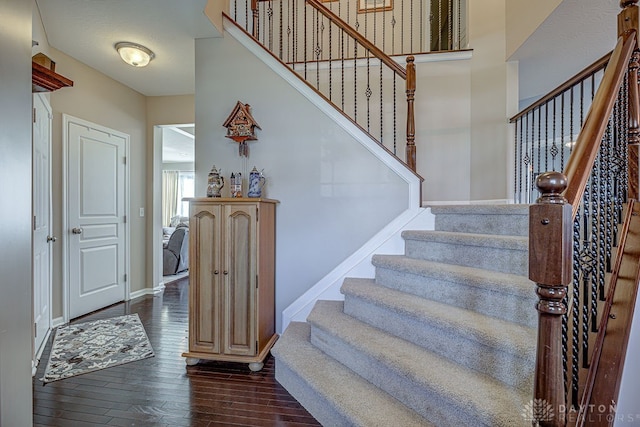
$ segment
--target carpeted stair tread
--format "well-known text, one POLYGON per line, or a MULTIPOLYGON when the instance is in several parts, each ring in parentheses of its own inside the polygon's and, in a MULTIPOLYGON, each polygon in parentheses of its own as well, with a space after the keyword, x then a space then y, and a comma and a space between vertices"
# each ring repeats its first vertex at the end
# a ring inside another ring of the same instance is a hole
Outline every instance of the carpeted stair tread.
POLYGON ((383 255, 375 254, 372 258, 372 264, 376 267, 384 268, 441 280, 453 282, 463 282, 468 286, 472 286, 536 301, 534 284, 526 276, 492 271, 484 269, 443 263, 420 259, 411 258, 404 255, 383 255))
POLYGON ((422 259, 457 265, 462 265, 515 274, 526 275, 528 268, 528 238, 520 236, 494 235, 438 231, 409 230, 401 233, 405 241, 405 255, 412 258, 422 259))
POLYGON ((488 316, 378 286, 370 279, 346 279, 342 290, 345 295, 344 312, 358 320, 434 352, 454 362, 492 377, 508 385, 523 390, 532 390, 532 380, 535 363, 535 348, 527 340, 535 341, 535 330, 488 316))
POLYGON ((340 363, 325 354, 310 343, 310 325, 306 323, 292 322, 271 350, 276 360, 276 379, 285 386, 319 422, 327 426, 340 426, 385 427, 393 425, 404 426, 420 426, 429 427, 433 425, 380 389, 376 387, 340 363))
POLYGON ((528 238, 521 236, 497 235, 490 235, 484 234, 455 232, 428 230, 404 230, 401 234, 405 241, 408 240, 454 244, 469 246, 486 247, 524 251, 528 251, 528 238))
POLYGON ((524 236, 528 236, 528 219, 529 205, 466 205, 438 206, 431 207, 431 211, 435 216, 435 230, 458 232, 524 236))
POLYGON ((530 361, 533 367, 535 359, 535 353, 536 329, 520 325, 449 305, 394 290, 375 284, 374 279, 346 278, 340 291, 347 296, 354 296, 358 298, 386 308, 391 311, 416 319, 419 323, 436 327, 444 330, 451 334, 515 355, 530 361))
POLYGON ((431 210, 434 215, 443 214, 468 214, 491 215, 523 215, 528 217, 529 213, 529 205, 525 204, 460 204, 456 205, 427 205, 431 210))
POLYGON ((393 336, 344 314, 341 301, 318 301, 308 319, 312 326, 311 341, 331 356, 337 358, 348 367, 371 382, 394 396, 423 416, 439 426, 489 426, 493 427, 527 425, 520 413, 530 396, 478 372, 468 369, 434 353, 400 338, 393 336))
POLYGON ((401 255, 373 255, 372 264, 376 267, 375 282, 385 287, 470 310, 530 327, 537 327, 537 312, 531 309, 537 302, 534 284, 524 276, 470 267, 412 258, 401 255))

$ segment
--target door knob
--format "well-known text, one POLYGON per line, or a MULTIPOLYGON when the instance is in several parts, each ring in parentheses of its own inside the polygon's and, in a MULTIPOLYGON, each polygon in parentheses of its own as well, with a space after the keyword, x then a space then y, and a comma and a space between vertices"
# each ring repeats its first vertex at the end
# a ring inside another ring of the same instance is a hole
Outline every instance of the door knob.
POLYGON ((57 237, 53 236, 47 236, 46 241, 49 242, 55 242, 57 241, 57 237))
POLYGON ((81 234, 83 230, 81 227, 75 227, 72 229, 72 233, 75 234, 81 234))

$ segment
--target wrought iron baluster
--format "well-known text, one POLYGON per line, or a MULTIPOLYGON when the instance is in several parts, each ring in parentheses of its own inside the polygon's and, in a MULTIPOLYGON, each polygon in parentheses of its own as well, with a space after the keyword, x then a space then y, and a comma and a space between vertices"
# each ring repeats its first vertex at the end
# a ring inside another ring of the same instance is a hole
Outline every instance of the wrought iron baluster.
POLYGON ((545 125, 545 134, 544 138, 545 144, 545 166, 544 170, 547 171, 549 170, 548 160, 549 150, 548 144, 549 140, 548 136, 548 125, 549 103, 545 103, 545 117, 544 121, 545 125))
POLYGON ((582 231, 580 261, 580 268, 582 275, 582 299, 581 303, 582 313, 582 317, 581 321, 582 325, 582 368, 587 368, 588 366, 589 317, 589 305, 588 300, 592 270, 591 247, 589 239, 591 207, 590 201, 591 183, 587 182, 583 196, 582 205, 583 203, 582 214, 582 231))
POLYGON ((574 224, 573 255, 573 263, 572 300, 571 304, 572 308, 572 327, 571 336, 572 340, 571 383, 571 403, 574 408, 578 401, 578 393, 579 371, 580 364, 579 359, 580 344, 579 340, 580 336, 580 311, 579 307, 580 301, 580 270, 579 266, 580 262, 579 258, 580 254, 580 225, 579 216, 575 217, 574 224))
POLYGON ((284 35, 283 28, 283 7, 284 1, 282 0, 279 3, 279 15, 278 19, 279 23, 279 39, 278 44, 279 56, 280 60, 284 60, 283 54, 283 33, 284 35))
POLYGON ((332 72, 333 68, 332 63, 332 57, 333 49, 332 42, 333 22, 330 18, 329 21, 329 38, 328 42, 329 44, 328 48, 329 54, 329 67, 328 65, 329 73, 329 100, 332 101, 332 78, 333 74, 332 72))
POLYGON ((552 160, 552 170, 556 172, 556 157, 558 153, 557 143, 556 124, 556 105, 557 97, 553 97, 553 126, 552 130, 553 136, 553 141, 551 150, 552 160))
POLYGON ((379 100, 380 106, 380 141, 384 146, 384 121, 383 119, 384 115, 383 106, 384 105, 383 100, 383 70, 382 63, 380 63, 379 72, 379 76, 380 102, 379 100))
POLYGON ((397 75, 393 72, 393 149, 394 155, 397 151, 397 75))
POLYGON ((561 144, 560 149, 561 159, 560 170, 564 170, 565 162, 564 160, 565 144, 564 140, 565 136, 565 91, 561 95, 561 144))

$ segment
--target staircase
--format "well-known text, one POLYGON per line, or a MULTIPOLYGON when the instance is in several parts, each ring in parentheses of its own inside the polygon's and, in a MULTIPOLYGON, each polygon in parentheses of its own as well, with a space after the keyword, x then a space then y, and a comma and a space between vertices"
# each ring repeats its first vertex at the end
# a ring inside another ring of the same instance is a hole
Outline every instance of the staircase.
POLYGON ((404 231, 405 255, 375 255, 372 261, 376 268, 375 279, 346 278, 341 289, 345 301, 318 301, 305 323, 292 322, 271 352, 276 360, 276 379, 325 426, 503 426, 532 425, 523 415, 530 406, 533 387, 537 319, 534 286, 526 277, 528 268, 528 205, 465 206, 431 207, 435 218, 435 231, 404 231))

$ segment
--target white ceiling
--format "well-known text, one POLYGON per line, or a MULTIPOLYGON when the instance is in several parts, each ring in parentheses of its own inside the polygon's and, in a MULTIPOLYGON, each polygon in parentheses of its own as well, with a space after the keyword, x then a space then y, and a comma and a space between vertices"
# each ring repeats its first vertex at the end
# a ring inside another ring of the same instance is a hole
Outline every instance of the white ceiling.
POLYGON ((36 0, 48 40, 48 44, 146 96, 193 94, 195 89, 195 52, 194 39, 201 38, 220 37, 220 34, 203 13, 207 0, 36 0), (127 41, 145 45, 157 55, 146 68, 135 68, 123 63, 113 46, 119 41, 127 41))
POLYGON ((162 141, 163 148, 162 153, 162 163, 193 163, 195 158, 195 148, 194 144, 195 128, 193 125, 177 125, 164 127, 163 126, 162 141))

